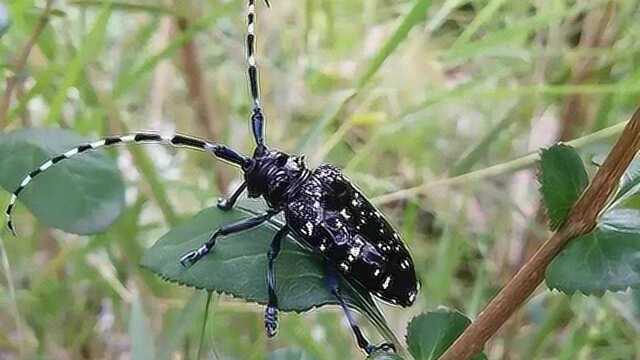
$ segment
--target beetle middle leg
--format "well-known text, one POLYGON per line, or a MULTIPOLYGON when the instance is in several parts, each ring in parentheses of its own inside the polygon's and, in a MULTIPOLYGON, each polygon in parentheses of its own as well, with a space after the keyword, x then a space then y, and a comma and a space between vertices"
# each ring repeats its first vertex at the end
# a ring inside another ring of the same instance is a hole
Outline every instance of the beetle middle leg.
POLYGON ((235 204, 240 196, 244 191, 245 190, 247 185, 244 181, 233 193, 228 199, 221 198, 218 200, 217 207, 222 210, 227 211, 233 208, 235 204))
POLYGON ((201 246, 187 253, 180 258, 180 262, 184 267, 188 267, 194 264, 203 257, 210 252, 211 249, 215 246, 216 240, 219 236, 224 236, 236 233, 253 228, 265 222, 270 218, 274 216, 277 212, 273 211, 269 211, 265 213, 251 218, 243 219, 231 224, 225 225, 221 227, 211 235, 207 242, 206 242, 201 246))
POLYGON ((331 293, 335 296, 339 303, 356 338, 358 346, 368 355, 378 350, 391 350, 395 351, 394 345, 389 343, 384 343, 377 346, 371 344, 366 338, 357 324, 352 313, 342 295, 339 288, 338 279, 339 275, 334 266, 328 262, 325 262, 325 281, 331 293))
POLYGON ((268 260, 267 278, 268 294, 268 303, 265 312, 265 327, 268 338, 276 335, 278 324, 278 301, 276 293, 276 280, 274 268, 274 263, 280 251, 281 247, 282 239, 285 238, 289 231, 288 227, 286 225, 280 229, 273 239, 270 246, 267 256, 268 260))

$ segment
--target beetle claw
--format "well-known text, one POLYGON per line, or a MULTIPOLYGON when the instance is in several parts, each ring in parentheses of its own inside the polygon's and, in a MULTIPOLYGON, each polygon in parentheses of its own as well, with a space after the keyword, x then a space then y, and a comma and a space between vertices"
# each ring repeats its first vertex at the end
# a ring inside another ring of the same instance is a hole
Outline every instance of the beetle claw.
POLYGON ((179 260, 182 266, 186 268, 190 267, 193 265, 204 256, 209 252, 209 248, 204 245, 197 249, 189 252, 182 256, 179 260))

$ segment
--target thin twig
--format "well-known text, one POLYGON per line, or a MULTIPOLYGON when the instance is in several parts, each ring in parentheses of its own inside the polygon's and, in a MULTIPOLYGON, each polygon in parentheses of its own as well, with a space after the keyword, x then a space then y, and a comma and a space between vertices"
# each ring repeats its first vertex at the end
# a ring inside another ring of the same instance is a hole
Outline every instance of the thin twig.
POLYGON ((14 71, 15 75, 11 76, 7 79, 4 96, 0 100, 0 129, 5 127, 7 119, 7 114, 11 101, 13 91, 19 80, 20 74, 23 70, 25 66, 31 51, 48 22, 52 10, 53 0, 47 0, 45 8, 38 21, 38 22, 25 46, 22 51, 21 54, 14 64, 14 71))
POLYGON ((481 351, 486 343, 528 298, 543 280, 546 269, 549 264, 571 239, 589 232, 596 226, 597 217, 616 188, 619 180, 640 148, 640 108, 638 108, 631 118, 617 142, 589 185, 570 212, 564 225, 546 241, 480 314, 476 320, 470 325, 440 359, 445 360, 465 360, 481 351))

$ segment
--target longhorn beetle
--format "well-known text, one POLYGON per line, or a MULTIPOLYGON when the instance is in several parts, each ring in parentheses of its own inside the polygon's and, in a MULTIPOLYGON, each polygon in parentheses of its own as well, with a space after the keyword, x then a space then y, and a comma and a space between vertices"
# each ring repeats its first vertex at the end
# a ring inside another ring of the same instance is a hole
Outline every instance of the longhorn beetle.
POLYGON ((189 267, 213 250, 218 238, 257 227, 279 213, 284 213, 286 224, 277 232, 270 245, 267 270, 268 302, 265 312, 265 326, 268 337, 276 335, 278 304, 274 266, 283 239, 290 233, 303 246, 323 256, 326 270, 326 285, 341 306, 353 331, 359 347, 368 354, 380 348, 393 349, 393 344, 371 345, 358 327, 338 287, 338 274, 342 274, 347 280, 354 281, 382 300, 405 307, 412 305, 417 295, 418 287, 413 261, 399 235, 362 193, 335 167, 324 163, 315 169, 308 169, 303 156, 292 155, 267 147, 264 138, 264 117, 260 102, 258 71, 255 56, 255 0, 249 0, 247 18, 246 56, 250 89, 253 105, 250 122, 256 145, 253 156, 248 157, 224 145, 189 136, 177 134, 166 136, 151 132, 139 132, 123 136, 110 136, 94 142, 81 145, 50 159, 26 176, 12 195, 6 211, 7 225, 15 236, 11 214, 18 196, 35 177, 59 162, 90 150, 122 144, 155 143, 203 151, 239 167, 244 172, 244 181, 227 200, 221 199, 218 204, 219 209, 230 210, 245 190, 251 198, 263 197, 269 209, 263 214, 223 226, 216 230, 204 244, 176 259, 185 267, 189 267))

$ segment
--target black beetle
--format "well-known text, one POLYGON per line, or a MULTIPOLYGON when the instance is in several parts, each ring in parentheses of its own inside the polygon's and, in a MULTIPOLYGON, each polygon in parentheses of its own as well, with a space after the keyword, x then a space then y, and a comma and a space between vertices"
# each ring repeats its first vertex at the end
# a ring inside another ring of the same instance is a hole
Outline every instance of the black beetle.
POLYGON ((219 237, 254 228, 279 213, 283 213, 287 224, 280 229, 272 241, 268 255, 267 281, 269 298, 265 314, 265 325, 268 336, 274 336, 277 329, 277 298, 275 290, 274 263, 283 240, 290 231, 301 245, 323 256, 326 263, 326 284, 342 306, 360 347, 368 354, 379 348, 394 348, 390 343, 374 347, 368 342, 355 322, 338 288, 338 273, 359 284, 377 297, 394 305, 411 306, 415 300, 419 287, 412 259, 399 235, 362 193, 335 167, 324 164, 313 170, 308 168, 302 156, 294 156, 267 147, 264 140, 264 118, 260 104, 257 68, 254 55, 255 41, 255 0, 249 0, 247 46, 248 75, 253 104, 251 126, 256 145, 253 157, 248 157, 223 145, 180 134, 163 135, 151 132, 142 132, 121 136, 110 136, 94 142, 81 145, 49 160, 26 176, 13 194, 6 210, 8 228, 15 234, 11 214, 18 196, 34 177, 58 163, 89 150, 121 144, 140 143, 156 143, 205 151, 242 169, 244 173, 244 181, 229 199, 219 201, 220 209, 231 209, 245 189, 251 198, 263 197, 270 209, 263 214, 224 226, 214 232, 206 243, 182 256, 179 260, 184 266, 190 266, 211 251, 219 237))

